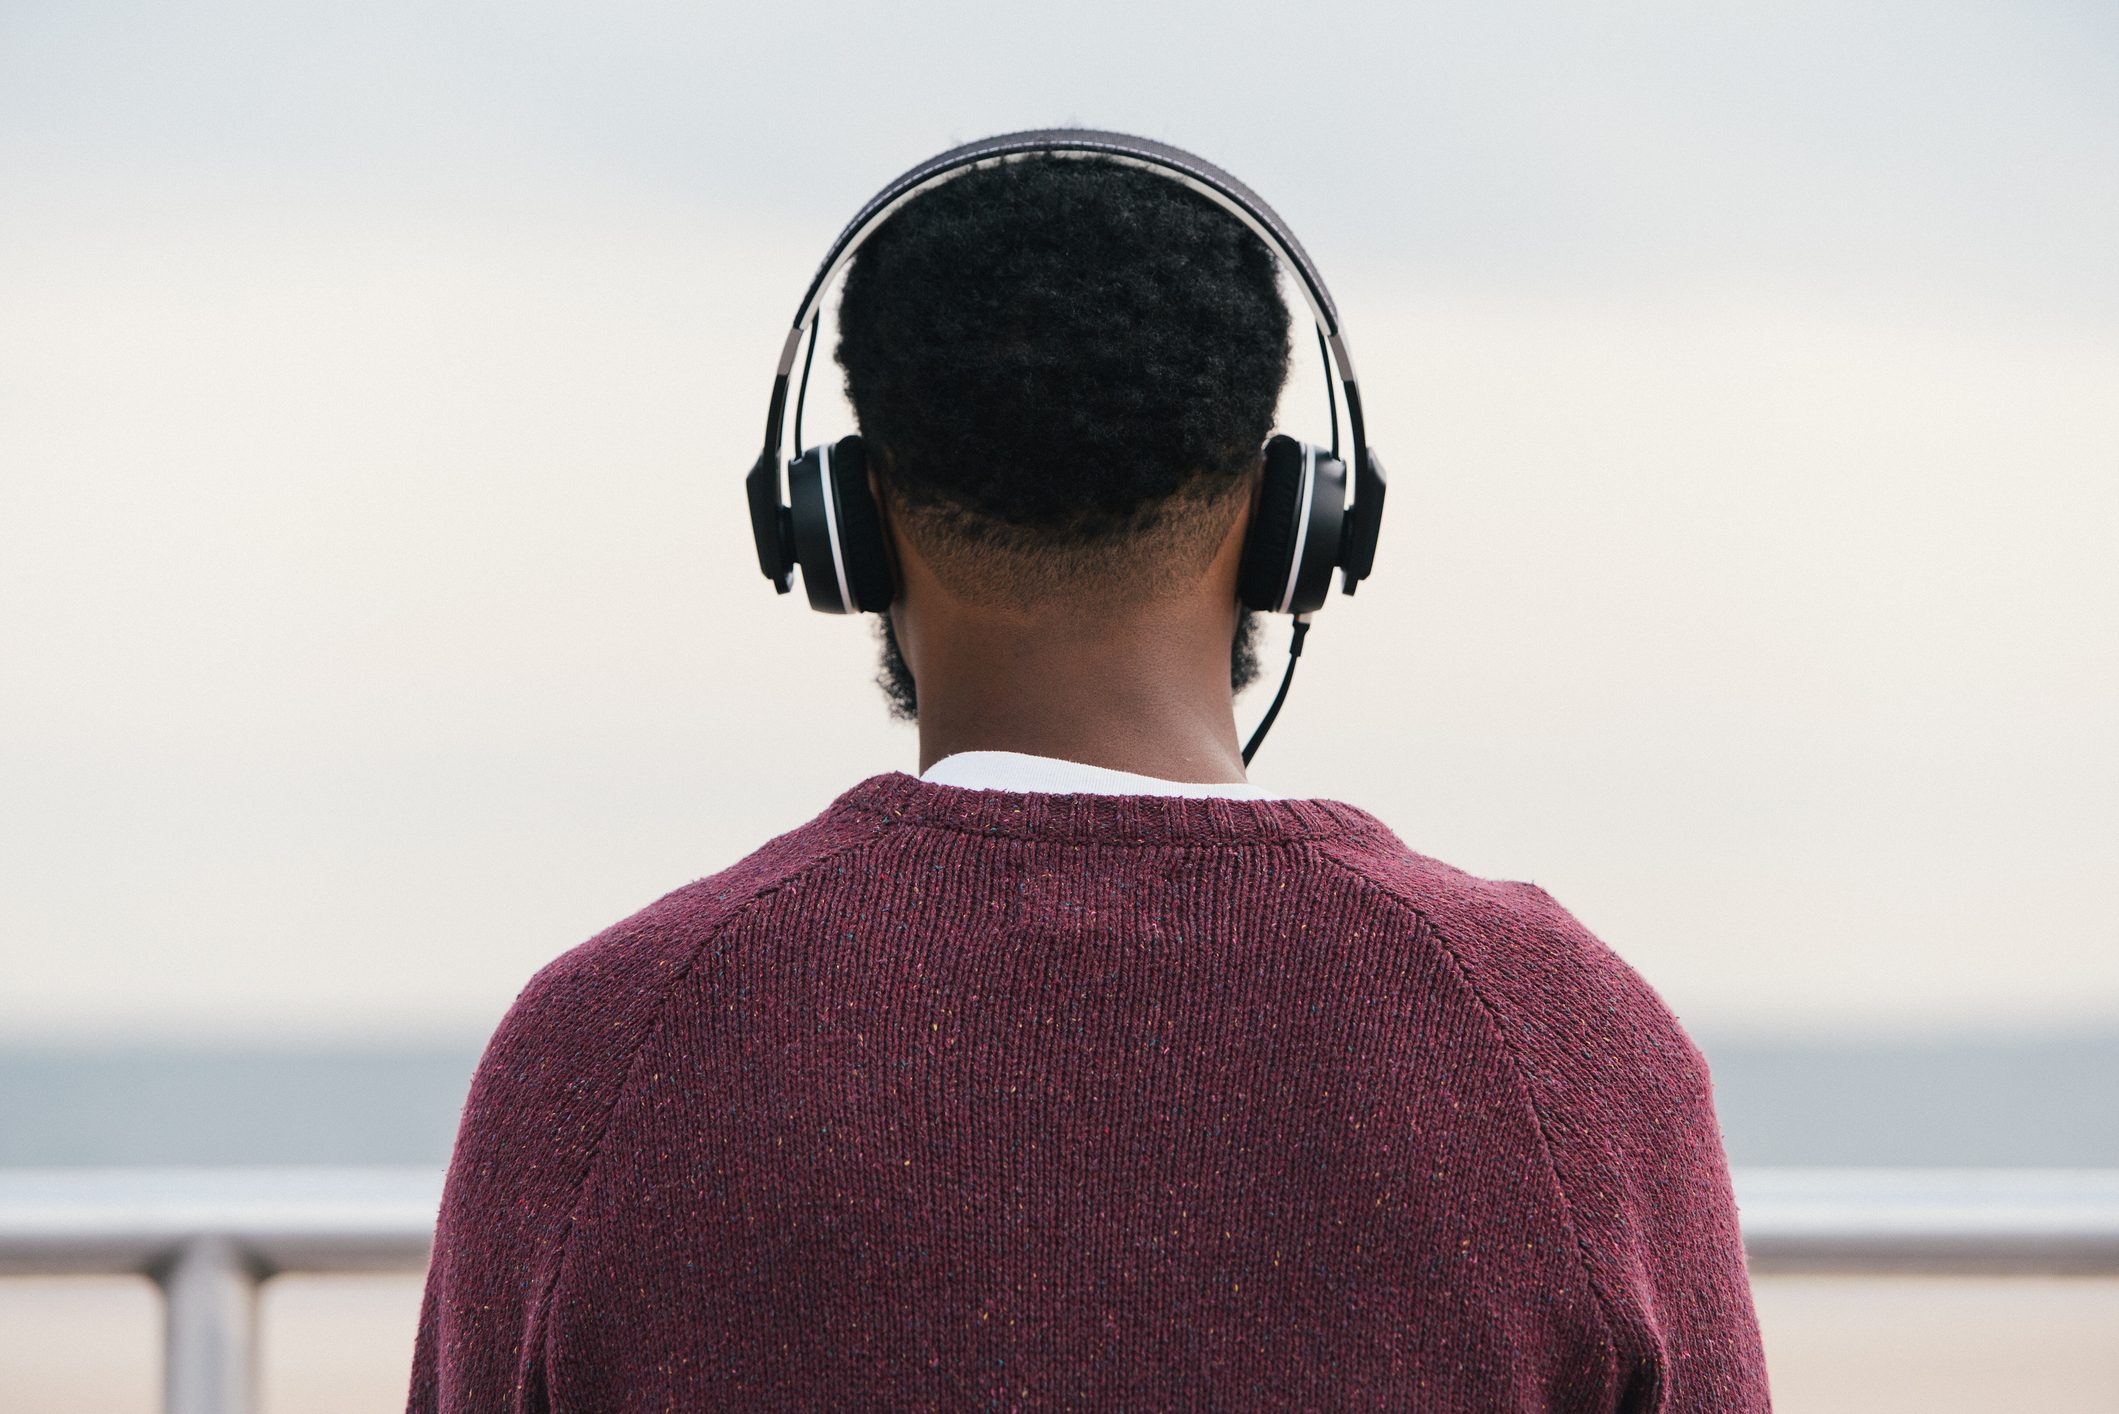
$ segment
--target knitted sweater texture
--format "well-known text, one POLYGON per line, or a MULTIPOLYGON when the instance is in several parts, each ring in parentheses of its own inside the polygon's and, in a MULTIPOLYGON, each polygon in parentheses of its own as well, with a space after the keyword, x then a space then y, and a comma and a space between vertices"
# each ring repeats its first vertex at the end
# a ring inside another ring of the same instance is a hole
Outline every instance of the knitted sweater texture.
POLYGON ((872 778, 729 870, 682 888, 551 963, 529 983, 489 1043, 470 1092, 448 1177, 414 1353, 410 1410, 1055 1410, 1760 1411, 1769 1407, 1760 1344, 1705 1061, 1649 985, 1536 886, 1480 880, 1412 852, 1369 814, 1334 801, 1023 794, 947 787, 895 773, 872 778))

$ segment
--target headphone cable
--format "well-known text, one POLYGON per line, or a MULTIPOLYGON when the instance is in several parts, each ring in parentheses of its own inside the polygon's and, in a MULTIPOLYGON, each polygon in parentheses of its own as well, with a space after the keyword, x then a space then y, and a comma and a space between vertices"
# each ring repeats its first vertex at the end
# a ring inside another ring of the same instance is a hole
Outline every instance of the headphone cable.
POLYGON ((1295 617, 1290 641, 1288 661, 1284 675, 1271 704, 1242 752, 1242 762, 1247 768, 1276 719, 1286 699, 1309 626, 1309 614, 1302 614, 1295 617))

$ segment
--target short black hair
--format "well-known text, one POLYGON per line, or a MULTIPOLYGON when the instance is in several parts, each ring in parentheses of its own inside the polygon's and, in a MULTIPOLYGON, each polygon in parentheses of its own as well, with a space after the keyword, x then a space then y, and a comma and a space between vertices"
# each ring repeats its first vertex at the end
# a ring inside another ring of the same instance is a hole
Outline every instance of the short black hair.
POLYGON ((1100 158, 1039 154, 964 173, 908 201, 855 253, 840 302, 837 351, 850 401, 887 491, 917 525, 953 542, 1061 564, 1117 549, 1158 528, 1201 570, 1219 535, 1181 535, 1171 508, 1198 504, 1224 508, 1257 465, 1289 367, 1289 322, 1272 251, 1234 216, 1171 178, 1100 158))

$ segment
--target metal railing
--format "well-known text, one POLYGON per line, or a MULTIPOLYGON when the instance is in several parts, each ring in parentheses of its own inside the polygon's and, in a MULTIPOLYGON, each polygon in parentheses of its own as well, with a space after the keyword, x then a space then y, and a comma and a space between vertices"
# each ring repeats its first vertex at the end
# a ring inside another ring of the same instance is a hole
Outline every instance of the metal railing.
POLYGON ((164 1409, 171 1414, 245 1414, 254 1407, 257 1295, 262 1281, 278 1273, 420 1272, 426 1263, 441 1191, 441 1173, 431 1169, 250 1170, 101 1169, 0 1171, 0 1276, 137 1274, 151 1278, 163 1293, 165 1318, 164 1409))
MULTIPOLYGON (((426 1260, 441 1187, 440 1173, 427 1169, 269 1170, 0 1170, 0 1275, 139 1274, 155 1280, 166 1299, 165 1405, 170 1414, 246 1414, 254 1405, 257 1294, 260 1282, 277 1273, 420 1272, 426 1260)), ((2119 1170, 1975 1170, 1749 1169, 1734 1176, 1748 1260, 1753 1274, 1856 1273, 2119 1275, 2119 1170)))

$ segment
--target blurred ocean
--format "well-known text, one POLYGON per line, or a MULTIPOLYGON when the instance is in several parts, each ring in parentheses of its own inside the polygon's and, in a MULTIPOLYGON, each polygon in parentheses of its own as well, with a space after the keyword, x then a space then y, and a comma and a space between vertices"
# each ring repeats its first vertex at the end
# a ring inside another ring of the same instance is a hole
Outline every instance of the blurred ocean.
MULTIPOLYGON (((0 1166, 443 1164, 480 1045, 460 1045, 212 1047, 0 1044, 0 1166)), ((1729 1156, 1737 1165, 2119 1166, 2119 1027, 2069 1033, 1922 1039, 1697 1039, 1709 1058, 1729 1156)))

